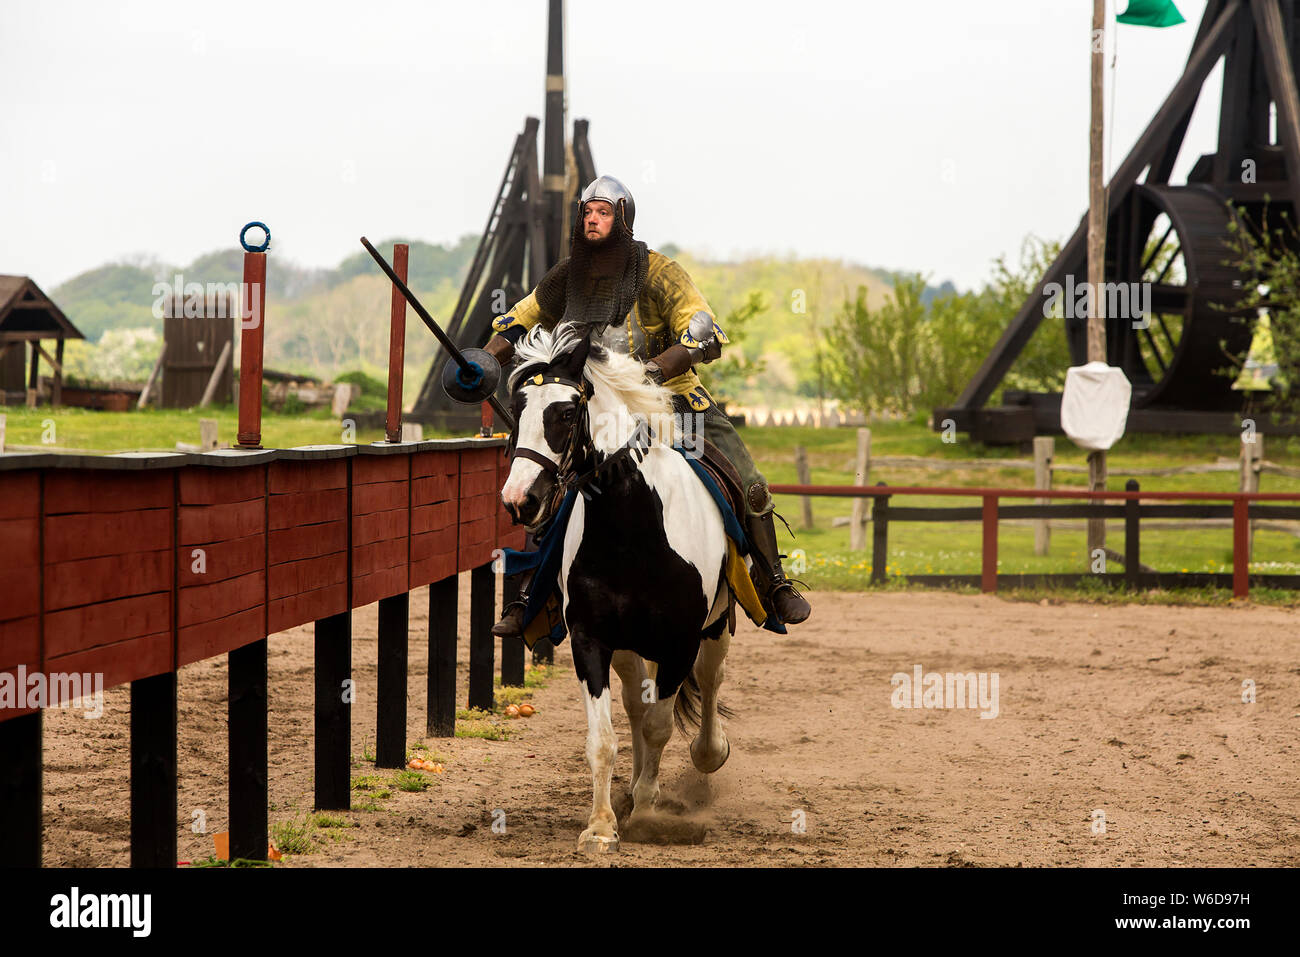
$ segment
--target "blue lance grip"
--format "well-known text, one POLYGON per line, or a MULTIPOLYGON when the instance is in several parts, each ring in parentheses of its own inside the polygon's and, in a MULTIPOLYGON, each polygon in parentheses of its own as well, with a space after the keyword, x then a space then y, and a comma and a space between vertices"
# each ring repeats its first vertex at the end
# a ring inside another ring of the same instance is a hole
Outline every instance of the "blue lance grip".
POLYGON ((483 380, 484 375, 481 366, 474 362, 468 361, 468 368, 464 367, 460 367, 457 372, 456 377, 458 384, 463 388, 467 390, 475 390, 483 380))

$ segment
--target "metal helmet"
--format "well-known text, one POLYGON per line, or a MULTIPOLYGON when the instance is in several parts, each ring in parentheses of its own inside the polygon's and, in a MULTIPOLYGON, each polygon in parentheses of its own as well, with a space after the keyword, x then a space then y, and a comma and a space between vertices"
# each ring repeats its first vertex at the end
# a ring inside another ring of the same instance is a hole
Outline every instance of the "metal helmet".
POLYGON ((600 177, 587 186, 581 195, 579 203, 579 212, 581 216, 586 203, 592 200, 603 200, 609 202, 617 211, 619 204, 623 203, 624 221, 630 230, 633 226, 635 211, 635 204, 631 193, 622 182, 613 177, 606 175, 600 177))

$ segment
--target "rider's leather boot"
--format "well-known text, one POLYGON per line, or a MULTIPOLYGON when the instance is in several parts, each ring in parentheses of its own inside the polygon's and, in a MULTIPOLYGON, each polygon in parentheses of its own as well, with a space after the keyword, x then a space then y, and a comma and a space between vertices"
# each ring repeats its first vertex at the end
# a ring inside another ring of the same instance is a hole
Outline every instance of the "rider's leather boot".
POLYGON ((491 628, 491 633, 495 636, 507 638, 523 638, 523 619, 526 603, 529 597, 528 590, 533 574, 532 570, 521 573, 518 598, 504 606, 502 618, 491 628))
POLYGON ((786 557, 779 554, 772 514, 769 512, 760 516, 746 515, 746 532, 750 540, 752 562, 751 577, 757 591, 765 606, 785 624, 797 624, 807 620, 811 611, 810 604, 790 582, 786 577, 781 566, 781 558, 786 557))

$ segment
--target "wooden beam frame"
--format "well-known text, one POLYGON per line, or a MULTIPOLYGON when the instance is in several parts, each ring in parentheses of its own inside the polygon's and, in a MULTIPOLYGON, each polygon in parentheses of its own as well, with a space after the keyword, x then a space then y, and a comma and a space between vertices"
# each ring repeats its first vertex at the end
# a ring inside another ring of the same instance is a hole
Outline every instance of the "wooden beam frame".
POLYGON ((1300 215, 1300 95, 1296 90, 1294 66, 1285 41, 1285 33, 1278 0, 1251 0, 1251 10, 1255 23, 1261 56, 1277 112, 1277 136, 1283 151, 1289 183, 1289 192, 1296 211, 1300 215))
MULTIPOLYGON (((1112 178, 1107 191, 1107 220, 1128 198, 1143 170, 1157 161, 1164 161, 1175 129, 1181 127, 1184 114, 1190 115, 1206 78, 1233 40, 1233 24, 1242 0, 1226 0, 1221 11, 1197 45, 1184 72, 1112 178)), ((1086 215, 1015 317, 954 404, 954 408, 971 410, 985 405, 1043 319, 1044 289, 1048 284, 1062 282, 1068 273, 1080 273, 1086 252, 1086 215)))

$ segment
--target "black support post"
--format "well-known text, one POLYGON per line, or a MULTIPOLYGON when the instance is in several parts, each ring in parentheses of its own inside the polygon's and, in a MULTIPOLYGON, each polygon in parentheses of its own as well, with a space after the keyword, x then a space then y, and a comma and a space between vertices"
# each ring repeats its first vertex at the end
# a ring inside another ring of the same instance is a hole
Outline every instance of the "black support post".
POLYGON ((400 768, 405 766, 407 703, 409 592, 379 600, 378 615, 378 674, 376 702, 377 712, 376 768, 400 768))
MULTIPOLYGON (((525 645, 522 638, 503 638, 501 653, 501 681, 503 686, 513 686, 520 687, 524 686, 525 666, 525 645)), ((502 595, 502 610, 510 603, 519 599, 520 591, 520 576, 503 576, 502 595)))
POLYGON ((42 861, 42 712, 38 711, 0 722, 0 808, 0 867, 40 868, 42 861))
POLYGON ((490 562, 471 570, 470 627, 470 664, 468 702, 469 707, 490 710, 494 707, 494 677, 495 639, 490 630, 495 621, 495 575, 490 562))
POLYGON ((458 596, 458 576, 453 574, 429 586, 429 658, 426 733, 434 737, 453 737, 455 732, 458 596))
POLYGON ((315 809, 320 810, 350 810, 350 714, 354 691, 351 682, 351 611, 316 621, 315 633, 315 809))
POLYGON ((177 861, 177 676, 174 671, 130 682, 130 824, 131 866, 138 868, 173 868, 177 861))
POLYGON ((260 639, 228 653, 229 808, 230 812, 229 854, 231 859, 265 860, 268 846, 267 731, 267 639, 260 639))

